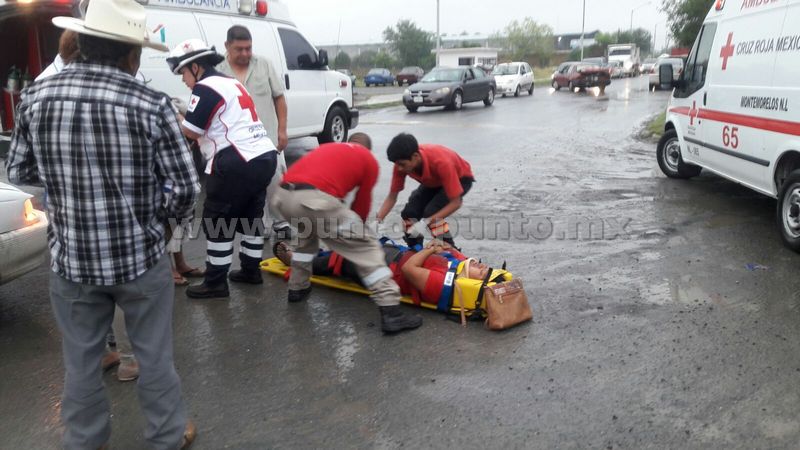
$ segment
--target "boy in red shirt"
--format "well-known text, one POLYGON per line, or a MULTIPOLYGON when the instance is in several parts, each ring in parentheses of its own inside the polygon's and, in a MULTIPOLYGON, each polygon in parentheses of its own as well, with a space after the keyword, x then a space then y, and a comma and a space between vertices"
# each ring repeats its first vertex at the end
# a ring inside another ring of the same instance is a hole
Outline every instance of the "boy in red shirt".
POLYGON ((469 164, 454 151, 441 145, 429 144, 419 144, 412 134, 400 133, 390 142, 387 152, 388 159, 395 164, 390 192, 377 214, 377 220, 382 221, 396 204, 398 193, 403 190, 406 175, 419 182, 420 186, 410 195, 408 202, 401 213, 405 229, 404 239, 410 248, 423 243, 423 236, 411 229, 417 221, 425 221, 433 237, 456 247, 446 219, 461 207, 463 197, 469 190, 475 180, 469 164))

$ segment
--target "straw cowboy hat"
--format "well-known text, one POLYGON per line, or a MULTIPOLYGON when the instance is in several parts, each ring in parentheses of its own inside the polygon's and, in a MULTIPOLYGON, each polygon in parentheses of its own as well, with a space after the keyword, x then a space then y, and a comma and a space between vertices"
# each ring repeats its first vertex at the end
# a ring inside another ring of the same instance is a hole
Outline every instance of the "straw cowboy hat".
POLYGON ((152 48, 161 51, 168 51, 168 47, 160 43, 150 42, 146 26, 146 15, 144 7, 133 0, 91 0, 86 11, 85 20, 72 17, 54 17, 51 22, 58 27, 74 31, 79 33, 116 41, 152 48))

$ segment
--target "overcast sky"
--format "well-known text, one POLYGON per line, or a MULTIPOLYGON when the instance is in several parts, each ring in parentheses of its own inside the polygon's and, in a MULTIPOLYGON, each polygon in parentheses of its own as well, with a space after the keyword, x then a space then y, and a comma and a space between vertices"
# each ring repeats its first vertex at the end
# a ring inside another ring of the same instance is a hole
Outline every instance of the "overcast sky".
MULTIPOLYGON (((304 34, 316 45, 336 44, 341 19, 341 34, 339 42, 345 44, 382 41, 382 31, 402 19, 410 19, 422 28, 434 32, 436 28, 436 0, 282 0, 288 5, 292 18, 304 34)), ((557 34, 581 32, 581 12, 583 0, 440 0, 441 16, 441 33, 458 34, 462 32, 489 34, 503 29, 510 21, 528 16, 539 22, 550 25, 557 34)), ((657 25, 657 43, 664 44, 666 16, 658 10, 662 1, 630 0, 586 0, 586 30, 614 31, 629 28, 632 8, 637 8, 633 14, 634 26, 646 28, 652 33, 657 25)))

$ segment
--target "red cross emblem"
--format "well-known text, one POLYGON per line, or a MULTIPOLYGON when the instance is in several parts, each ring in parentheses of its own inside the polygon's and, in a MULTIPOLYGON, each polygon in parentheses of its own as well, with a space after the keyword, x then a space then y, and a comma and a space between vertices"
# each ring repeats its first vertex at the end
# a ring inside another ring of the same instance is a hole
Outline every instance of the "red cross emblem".
POLYGON ((689 112, 690 121, 690 125, 694 125, 694 119, 698 117, 699 113, 699 109, 696 108, 696 101, 693 101, 693 103, 692 107, 689 112))
POLYGON ((190 101, 190 106, 196 106, 199 100, 198 97, 195 97, 193 96, 190 101))
POLYGON ((258 119, 254 103, 252 99, 247 92, 242 86, 241 84, 237 83, 237 87, 242 95, 238 97, 238 100, 241 108, 244 110, 246 109, 250 111, 251 115, 253 121, 257 121, 258 119))
POLYGON ((728 59, 734 55, 734 45, 732 44, 733 32, 729 32, 726 45, 721 48, 720 57, 723 58, 722 66, 722 70, 726 70, 727 66, 728 59))

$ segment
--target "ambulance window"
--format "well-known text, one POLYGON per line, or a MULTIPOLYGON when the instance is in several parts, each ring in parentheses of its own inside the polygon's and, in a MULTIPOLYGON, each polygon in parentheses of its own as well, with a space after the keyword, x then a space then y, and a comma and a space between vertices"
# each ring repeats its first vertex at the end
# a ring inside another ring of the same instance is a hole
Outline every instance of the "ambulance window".
POLYGON ((680 92, 676 91, 676 97, 686 97, 696 92, 704 86, 715 33, 717 27, 715 23, 709 23, 704 26, 691 54, 688 59, 686 67, 683 74, 684 85, 680 92))
POLYGON ((318 69, 317 60, 317 55, 312 46, 298 33, 292 30, 284 28, 279 28, 279 33, 286 58, 287 68, 290 70, 311 70, 318 69))

